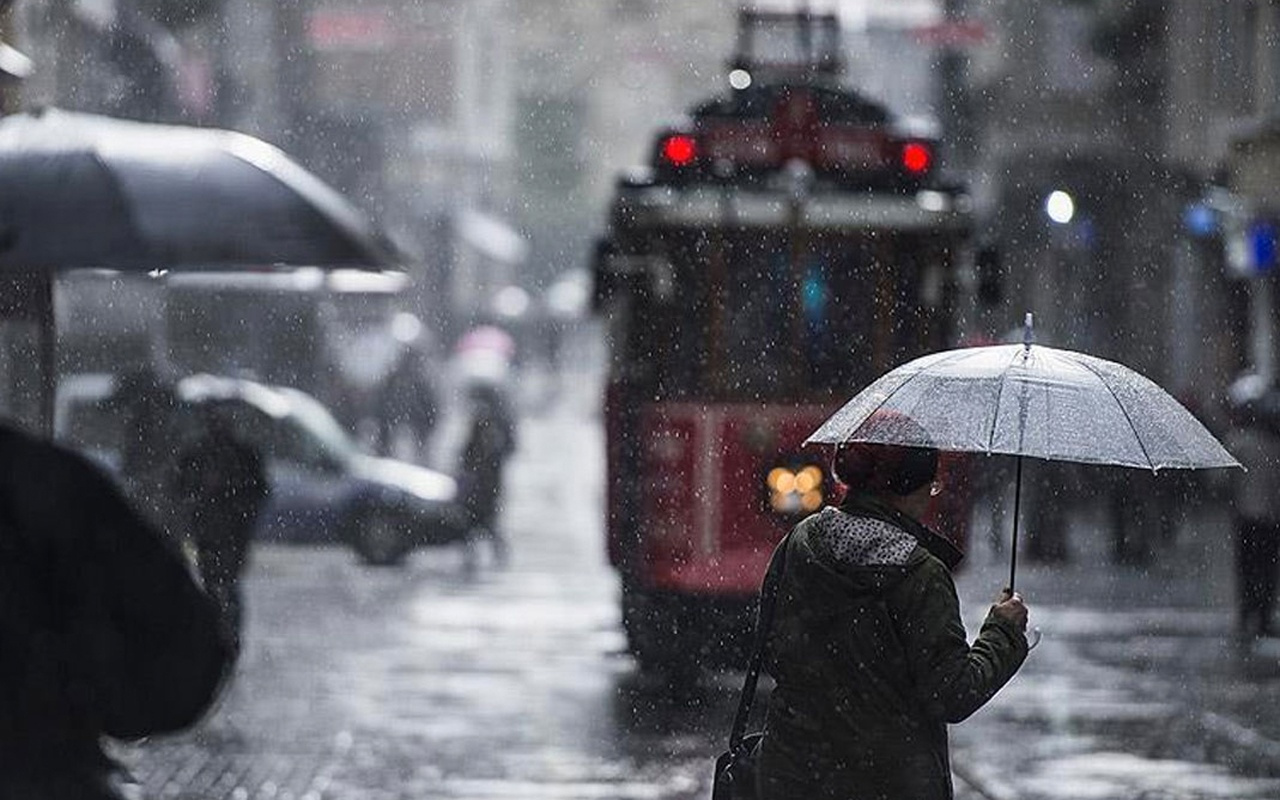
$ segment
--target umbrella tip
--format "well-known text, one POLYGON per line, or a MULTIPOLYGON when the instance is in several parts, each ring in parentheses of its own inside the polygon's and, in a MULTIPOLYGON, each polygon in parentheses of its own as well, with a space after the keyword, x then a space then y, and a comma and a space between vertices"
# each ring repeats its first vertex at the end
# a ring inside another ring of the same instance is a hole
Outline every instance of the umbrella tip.
POLYGON ((1023 342, 1024 346, 1028 352, 1034 340, 1034 333, 1033 312, 1026 312, 1024 319, 1024 329, 1023 342))

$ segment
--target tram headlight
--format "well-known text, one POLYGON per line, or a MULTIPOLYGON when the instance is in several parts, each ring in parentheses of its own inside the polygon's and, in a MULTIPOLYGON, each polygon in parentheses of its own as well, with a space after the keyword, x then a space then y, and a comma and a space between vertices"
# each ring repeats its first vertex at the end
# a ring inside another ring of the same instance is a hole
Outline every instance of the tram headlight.
POLYGON ((796 477, 795 473, 788 469, 783 467, 777 467, 769 472, 767 479, 767 483, 769 487, 775 494, 784 495, 791 493, 794 488, 796 477))
POLYGON ((824 500, 824 483, 825 475, 819 466, 812 464, 777 466, 768 472, 765 480, 770 509, 776 513, 785 514, 797 514, 810 513, 820 508, 824 500))

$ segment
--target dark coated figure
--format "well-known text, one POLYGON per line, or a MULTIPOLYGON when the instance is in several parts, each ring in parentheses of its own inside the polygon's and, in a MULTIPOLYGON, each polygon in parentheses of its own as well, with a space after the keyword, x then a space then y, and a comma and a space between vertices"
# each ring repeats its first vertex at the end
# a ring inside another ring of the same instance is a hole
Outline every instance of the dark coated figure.
POLYGON ((439 403, 436 389, 430 378, 425 357, 419 350, 407 349, 402 352, 396 365, 379 391, 377 407, 378 449, 381 454, 396 457, 404 457, 411 461, 422 463, 429 438, 436 425, 439 414, 439 403), (399 452, 401 435, 407 435, 410 453, 399 452))
POLYGON ((230 647, 219 628, 216 606, 197 584, 176 544, 131 506, 109 478, 80 455, 0 423, 0 796, 9 800, 113 800, 126 782, 102 749, 102 736, 128 739, 177 731, 197 721, 217 696, 230 660, 230 647))
POLYGON ((125 427, 121 453, 121 470, 126 496, 155 525, 169 535, 174 535, 178 520, 174 518, 168 483, 170 479, 172 446, 177 428, 178 400, 173 386, 148 366, 121 375, 113 401, 120 411, 125 427))
POLYGON ((768 572, 777 582, 776 605, 765 643, 764 666, 775 679, 759 761, 760 796, 766 800, 798 798, 910 798, 914 800, 950 800, 953 796, 946 725, 963 720, 987 702, 1019 669, 1029 651, 1025 635, 1028 612, 1020 597, 1006 590, 991 608, 975 642, 967 642, 951 572, 961 558, 958 549, 919 522, 943 487, 938 480, 936 449, 852 443, 841 447, 834 457, 834 474, 850 489, 838 508, 829 506, 801 521, 784 542, 785 559, 776 554, 768 572))
POLYGON ((213 407, 205 407, 197 413, 201 426, 194 440, 179 455, 176 490, 185 507, 188 532, 195 547, 199 574, 206 590, 218 604, 226 633, 238 652, 243 615, 240 581, 247 562, 256 521, 269 496, 270 488, 262 456, 256 448, 237 437, 228 420, 213 407))
POLYGON ((1280 389, 1245 377, 1232 385, 1229 395, 1232 427, 1226 438, 1226 446, 1245 468, 1234 475, 1232 512, 1236 544, 1236 571, 1238 604, 1237 632, 1246 637, 1270 636, 1274 633, 1273 617, 1280 557, 1280 389))
POLYGON ((478 384, 470 389, 471 419, 460 465, 461 488, 464 504, 468 513, 472 543, 476 537, 487 537, 492 543, 496 560, 501 564, 507 557, 507 543, 497 525, 503 486, 503 471, 507 460, 515 447, 515 424, 506 399, 498 388, 489 384, 478 384))

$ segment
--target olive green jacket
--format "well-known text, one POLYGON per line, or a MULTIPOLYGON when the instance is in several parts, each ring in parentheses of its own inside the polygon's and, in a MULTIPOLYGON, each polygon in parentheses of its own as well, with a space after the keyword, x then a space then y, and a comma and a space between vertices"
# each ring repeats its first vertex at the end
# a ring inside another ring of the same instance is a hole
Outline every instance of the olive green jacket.
POLYGON ((764 664, 777 683, 770 699, 760 766, 761 797, 771 800, 833 798, 844 800, 949 800, 953 797, 946 725, 963 720, 987 702, 1016 672, 1028 654, 1025 636, 1010 623, 989 614, 973 646, 967 642, 955 587, 948 567, 920 543, 932 535, 915 522, 893 512, 827 508, 799 523, 789 538, 764 664))

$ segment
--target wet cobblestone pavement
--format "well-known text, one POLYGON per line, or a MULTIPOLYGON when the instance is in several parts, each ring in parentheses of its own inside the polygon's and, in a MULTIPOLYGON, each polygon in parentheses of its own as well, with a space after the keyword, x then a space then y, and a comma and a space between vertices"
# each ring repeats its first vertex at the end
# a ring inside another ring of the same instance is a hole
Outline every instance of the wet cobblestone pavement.
MULTIPOLYGON (((1150 568, 1109 566, 1094 531, 1075 531, 1085 544, 1070 564, 1029 567, 1020 575, 1020 586, 1045 637, 1017 678, 986 708, 953 731, 953 749, 963 795, 1027 800, 1086 799, 1194 800, 1201 798, 1279 798, 1280 789, 1280 642, 1242 643, 1233 634, 1231 538, 1223 520, 1207 516, 1185 530, 1150 568)), ((972 613, 982 612, 980 587, 1001 585, 1006 567, 1000 558, 969 568, 957 581, 972 613)))
MULTIPOLYGON (((525 423, 508 515, 513 550, 511 566, 467 576, 460 553, 448 550, 420 552, 402 569, 366 569, 342 548, 263 547, 248 578, 248 645, 232 687, 205 723, 185 735, 118 748, 150 797, 187 799, 536 798, 689 800, 709 797, 709 766, 727 731, 740 675, 715 675, 678 696, 637 676, 623 648, 616 607, 616 581, 605 565, 599 533, 599 484, 565 480, 565 475, 589 475, 600 466, 598 431, 589 423, 555 414, 525 423)), ((1280 798, 1280 646, 1243 647, 1230 636, 1230 539, 1209 519, 1149 571, 1113 567, 1086 547, 1068 566, 1027 566, 1019 583, 1045 636, 1022 673, 990 705, 951 732, 959 800, 1280 798)), ((958 580, 971 633, 1004 577, 1001 557, 978 551, 958 580)))
MULTIPOLYGON (((672 702, 666 689, 637 680, 618 626, 615 579, 604 565, 597 513, 599 494, 567 497, 561 467, 522 454, 513 466, 522 476, 509 508, 513 560, 508 568, 466 573, 461 552, 448 549, 420 552, 401 569, 366 568, 341 548, 262 547, 247 580, 247 646, 233 684, 217 710, 195 732, 120 749, 120 754, 150 796, 179 798, 682 798, 699 796, 708 753, 726 728, 731 679, 672 702)), ((529 453, 552 453, 589 472, 598 467, 599 442, 579 424, 550 421, 521 433, 529 453)))

